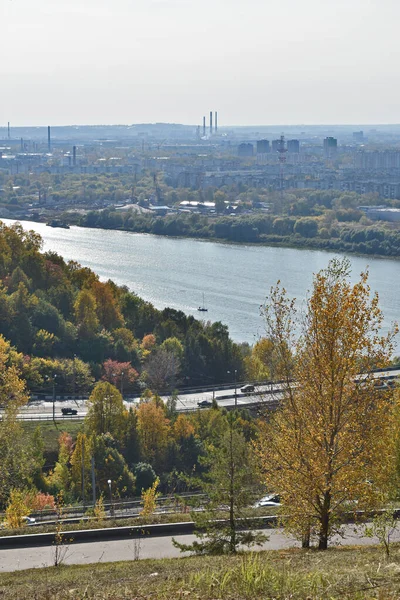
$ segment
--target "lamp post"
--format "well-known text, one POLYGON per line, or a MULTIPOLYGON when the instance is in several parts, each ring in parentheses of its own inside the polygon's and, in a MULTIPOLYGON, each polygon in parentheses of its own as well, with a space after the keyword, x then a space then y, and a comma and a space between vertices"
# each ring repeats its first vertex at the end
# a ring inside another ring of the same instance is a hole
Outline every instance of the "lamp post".
POLYGON ((56 379, 57 375, 55 373, 53 376, 53 421, 55 424, 55 387, 56 379))
MULTIPOLYGON (((235 369, 234 372, 234 377, 235 395, 234 394, 235 401, 235 410, 237 407, 237 369, 235 369)), ((231 374, 231 371, 227 371, 228 374, 231 374)))
POLYGON ((75 362, 76 358, 76 354, 74 354, 73 357, 73 398, 74 403, 77 404, 76 401, 76 366, 75 362))
POLYGON ((112 497, 112 489, 111 485, 112 483, 111 479, 108 479, 107 483, 108 483, 110 499, 110 515, 113 516, 114 516, 113 502, 112 497))
POLYGON ((120 388, 122 399, 123 397, 123 384, 124 372, 121 372, 120 388))

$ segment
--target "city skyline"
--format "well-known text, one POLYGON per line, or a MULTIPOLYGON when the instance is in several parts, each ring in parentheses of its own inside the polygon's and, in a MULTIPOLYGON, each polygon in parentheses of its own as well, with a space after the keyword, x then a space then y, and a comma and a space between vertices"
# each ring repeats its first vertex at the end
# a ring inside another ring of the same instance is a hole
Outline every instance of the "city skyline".
POLYGON ((251 0, 245 4, 236 0, 159 0, 84 0, 56 3, 51 0, 0 0, 0 17, 3 23, 3 58, 0 75, 3 92, 0 108, 0 123, 10 121, 14 126, 164 122, 200 125, 208 110, 218 110, 220 128, 227 125, 296 124, 380 124, 399 123, 400 80, 396 69, 400 46, 396 31, 400 7, 394 0, 348 0, 338 0, 334 5, 312 0, 287 0, 278 4, 269 1, 251 0))

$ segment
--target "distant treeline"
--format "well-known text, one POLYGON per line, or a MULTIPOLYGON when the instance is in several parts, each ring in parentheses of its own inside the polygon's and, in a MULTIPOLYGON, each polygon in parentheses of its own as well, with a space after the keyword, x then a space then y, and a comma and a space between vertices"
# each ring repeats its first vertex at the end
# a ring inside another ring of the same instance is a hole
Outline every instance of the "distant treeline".
POLYGON ((329 250, 396 257, 400 257, 400 232, 377 224, 363 225, 359 223, 360 212, 350 208, 339 212, 339 219, 328 228, 322 217, 258 215, 229 217, 210 217, 198 214, 174 214, 163 217, 131 212, 121 212, 112 210, 92 211, 81 217, 78 224, 84 227, 125 230, 134 232, 177 237, 188 237, 221 240, 239 243, 259 243, 269 245, 279 245, 329 250))

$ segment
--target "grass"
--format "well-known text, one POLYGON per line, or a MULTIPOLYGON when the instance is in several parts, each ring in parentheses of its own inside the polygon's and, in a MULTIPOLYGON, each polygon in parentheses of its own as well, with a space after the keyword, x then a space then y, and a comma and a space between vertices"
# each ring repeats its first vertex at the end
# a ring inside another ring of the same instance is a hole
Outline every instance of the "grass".
POLYGON ((391 600, 400 599, 400 545, 393 545, 390 559, 386 560, 380 547, 350 547, 334 549, 323 552, 293 549, 282 551, 251 553, 229 557, 197 557, 163 560, 149 560, 89 565, 53 567, 42 569, 0 574, 0 599, 5 600, 48 600, 52 599, 93 600, 161 600, 174 599, 203 600, 286 600, 290 599, 309 600, 359 600, 364 599, 391 600))
POLYGON ((28 433, 33 434, 37 427, 40 427, 44 443, 44 450, 45 454, 57 455, 59 447, 58 440, 61 432, 65 431, 71 435, 73 440, 75 441, 78 433, 82 431, 83 421, 71 419, 67 419, 60 421, 55 420, 58 428, 57 429, 52 421, 43 421, 39 422, 35 421, 21 421, 23 427, 28 433))

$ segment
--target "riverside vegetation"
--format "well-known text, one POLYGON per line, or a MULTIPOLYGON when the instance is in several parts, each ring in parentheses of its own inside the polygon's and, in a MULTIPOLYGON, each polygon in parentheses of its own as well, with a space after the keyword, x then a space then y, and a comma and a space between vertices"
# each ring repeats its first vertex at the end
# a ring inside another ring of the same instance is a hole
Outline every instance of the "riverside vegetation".
MULTIPOLYGON (((183 236, 207 239, 216 239, 239 243, 258 243, 320 249, 395 257, 400 257, 400 226, 398 222, 378 222, 369 220, 359 207, 383 203, 376 194, 359 194, 336 190, 290 189, 281 194, 266 188, 256 188, 243 184, 196 190, 173 187, 168 178, 159 174, 155 184, 155 175, 146 170, 139 174, 99 175, 56 174, 16 175, 0 174, 0 209, 5 207, 10 217, 38 200, 38 193, 43 202, 41 208, 46 207, 45 197, 50 194, 57 208, 54 214, 71 223, 87 227, 94 227, 170 236, 183 236), (150 203, 161 204, 177 209, 183 200, 199 202, 199 214, 178 213, 162 217, 144 212, 150 203), (207 214, 203 202, 215 202, 215 214, 207 214), (123 212, 114 208, 126 202, 137 205, 123 212)), ((384 200, 388 207, 396 208, 400 207, 400 200, 384 200)), ((32 218, 40 218, 37 212, 32 218)))

